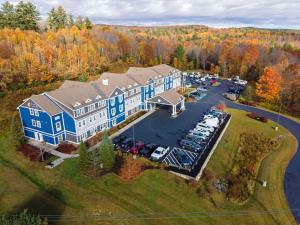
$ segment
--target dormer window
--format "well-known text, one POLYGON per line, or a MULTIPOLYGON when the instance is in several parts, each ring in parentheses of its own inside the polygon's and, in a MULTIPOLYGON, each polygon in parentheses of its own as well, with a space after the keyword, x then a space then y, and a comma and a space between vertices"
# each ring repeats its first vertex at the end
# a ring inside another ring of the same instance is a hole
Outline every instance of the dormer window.
POLYGON ((72 106, 77 107, 81 105, 81 103, 77 102, 72 106))
POLYGON ((85 102, 86 103, 88 103, 92 101, 92 100, 88 98, 85 102))
POLYGON ((129 85, 128 84, 128 88, 131 88, 133 86, 129 85))
POLYGON ((103 98, 99 95, 97 95, 96 98, 96 100, 103 98))
POLYGON ((157 79, 157 76, 155 76, 155 79, 157 79))
POLYGON ((134 86, 137 86, 139 84, 135 83, 134 86))

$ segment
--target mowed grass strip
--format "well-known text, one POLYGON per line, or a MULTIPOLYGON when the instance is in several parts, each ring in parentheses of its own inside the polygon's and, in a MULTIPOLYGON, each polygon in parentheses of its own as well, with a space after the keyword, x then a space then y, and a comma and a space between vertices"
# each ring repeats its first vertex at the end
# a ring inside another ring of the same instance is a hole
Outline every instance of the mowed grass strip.
MULTIPOLYGON (((211 193, 203 197, 199 195, 197 190, 205 185, 212 185, 203 179, 196 186, 165 171, 159 170, 147 170, 134 180, 128 181, 121 180, 117 175, 111 173, 101 177, 93 178, 81 175, 78 165, 78 159, 67 160, 60 166, 53 170, 48 170, 41 164, 30 162, 20 154, 9 148, 9 143, 5 143, 5 148, 0 151, 1 156, 15 166, 9 166, 0 160, 1 181, 7 179, 7 182, 0 182, 1 186, 5 185, 5 190, 14 190, 15 195, 6 191, 0 191, 0 204, 5 203, 5 207, 0 209, 2 213, 12 212, 22 205, 38 211, 40 201, 29 200, 35 196, 42 196, 50 201, 48 213, 63 216, 73 215, 76 219, 71 222, 62 218, 58 224, 163 224, 213 224, 295 224, 293 217, 288 211, 284 213, 271 215, 269 214, 257 215, 252 212, 262 212, 262 210, 280 209, 289 210, 283 191, 283 179, 285 169, 296 148, 296 140, 281 126, 277 132, 272 128, 276 124, 270 121, 265 124, 246 117, 246 112, 228 109, 228 112, 232 114, 232 121, 210 161, 206 169, 214 172, 214 178, 211 182, 220 177, 225 177, 230 170, 239 145, 240 134, 247 132, 259 132, 268 137, 274 137, 278 135, 284 135, 283 141, 279 149, 269 154, 261 163, 258 174, 258 179, 265 179, 269 182, 267 188, 256 185, 254 194, 245 205, 238 205, 227 200, 224 194, 218 192, 213 188, 211 193), (86 215, 103 215, 126 214, 139 214, 141 218, 150 216, 156 218, 145 220, 113 221, 97 222, 86 215), (205 212, 209 214, 202 214, 203 218, 186 218, 200 215, 192 212, 205 212), (243 215, 233 214, 238 211, 243 211, 243 215), (231 213, 226 216, 219 213, 231 213), (175 215, 184 218, 174 218, 175 215)), ((2 143, 6 139, 0 139, 2 143)))

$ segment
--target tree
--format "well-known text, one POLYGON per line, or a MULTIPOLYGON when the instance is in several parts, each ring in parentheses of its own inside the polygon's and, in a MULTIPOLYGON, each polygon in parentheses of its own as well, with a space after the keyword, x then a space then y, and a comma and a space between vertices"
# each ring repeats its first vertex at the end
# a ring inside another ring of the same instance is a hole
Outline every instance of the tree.
POLYGON ((3 225, 42 225, 46 225, 48 224, 47 220, 43 219, 38 215, 35 215, 30 213, 26 210, 23 211, 23 212, 18 215, 11 216, 5 215, 0 216, 0 224, 3 225))
POLYGON ((104 135, 104 137, 100 146, 99 153, 100 158, 100 162, 101 162, 103 166, 103 170, 106 171, 107 171, 111 170, 114 165, 115 161, 115 155, 113 150, 114 148, 112 143, 107 134, 106 132, 104 135))
POLYGON ((84 22, 82 17, 80 16, 79 15, 76 19, 75 24, 75 26, 79 27, 77 28, 81 30, 81 28, 82 30, 84 26, 84 22))
POLYGON ((89 162, 88 163, 88 169, 89 174, 93 176, 97 176, 99 173, 101 169, 101 162, 100 158, 99 149, 96 149, 90 152, 89 151, 88 158, 89 162))
POLYGON ((35 5, 34 5, 30 2, 25 3, 22 1, 21 1, 17 4, 15 12, 16 27, 18 27, 23 30, 38 30, 39 11, 37 9, 35 5))
POLYGON ((85 17, 85 21, 84 24, 85 22, 85 27, 88 29, 92 29, 93 25, 89 18, 87 17, 85 17))
POLYGON ((179 44, 174 51, 174 57, 175 57, 180 61, 182 61, 184 57, 185 52, 184 47, 180 44, 179 44))
POLYGON ((50 11, 48 15, 48 24, 50 28, 56 31, 59 29, 67 27, 69 23, 69 18, 66 12, 63 8, 62 6, 58 6, 58 8, 57 9, 53 8, 50 11))
POLYGON ((1 5, 0 14, 0 29, 7 27, 8 28, 15 28, 15 13, 14 6, 7 1, 1 5))
POLYGON ((264 72, 256 84, 256 95, 263 99, 264 100, 269 102, 273 102, 278 99, 280 93, 281 79, 280 75, 279 74, 276 70, 271 67, 265 67, 264 72))
POLYGON ((75 25, 74 19, 72 14, 71 13, 68 17, 68 26, 71 27, 75 25))
POLYGON ((86 147, 86 145, 81 141, 79 148, 79 155, 80 153, 79 160, 79 164, 80 168, 83 173, 87 173, 86 172, 88 168, 88 155, 86 147))
POLYGON ((21 129, 20 123, 18 122, 17 117, 19 116, 18 113, 14 113, 11 120, 10 135, 10 141, 13 146, 17 147, 24 142, 24 138, 23 133, 21 129))

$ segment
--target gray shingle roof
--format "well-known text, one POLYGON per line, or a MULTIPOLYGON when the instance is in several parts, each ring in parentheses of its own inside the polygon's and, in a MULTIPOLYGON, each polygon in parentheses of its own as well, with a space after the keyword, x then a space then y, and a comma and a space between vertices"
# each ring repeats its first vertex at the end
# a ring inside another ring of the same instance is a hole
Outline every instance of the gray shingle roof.
POLYGON ((177 93, 174 89, 170 89, 170 90, 163 92, 159 94, 148 100, 148 101, 153 102, 155 102, 160 103, 158 102, 164 100, 168 103, 174 105, 176 105, 181 102, 184 98, 181 94, 177 93))
POLYGON ((32 95, 31 98, 32 100, 47 112, 51 115, 55 115, 63 111, 54 103, 47 97, 43 95, 32 95))

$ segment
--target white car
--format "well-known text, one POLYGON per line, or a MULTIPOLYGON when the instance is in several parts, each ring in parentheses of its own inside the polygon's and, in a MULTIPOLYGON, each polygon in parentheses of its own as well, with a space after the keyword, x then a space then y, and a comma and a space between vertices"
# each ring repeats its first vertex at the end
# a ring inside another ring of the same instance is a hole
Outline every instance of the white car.
POLYGON ((168 152, 170 148, 168 147, 165 148, 160 146, 151 154, 151 158, 150 156, 151 159, 156 161, 160 159, 168 152))
POLYGON ((197 129, 201 129, 207 131, 211 132, 210 133, 214 132, 214 128, 212 127, 207 126, 207 124, 197 124, 196 127, 197 129))
POLYGON ((204 121, 206 124, 215 128, 219 127, 219 119, 217 118, 208 118, 210 119, 205 119, 204 121))
POLYGON ((204 140, 205 140, 209 137, 207 136, 201 132, 197 131, 190 131, 189 134, 190 135, 199 137, 203 139, 204 140))
POLYGON ((184 85, 188 88, 191 88, 193 86, 189 83, 187 83, 184 85))
POLYGON ((209 114, 204 116, 204 120, 209 119, 218 118, 214 115, 209 114))
POLYGON ((207 136, 211 135, 210 134, 210 132, 209 131, 204 129, 200 127, 197 127, 192 130, 190 131, 194 132, 192 131, 200 132, 207 136))

